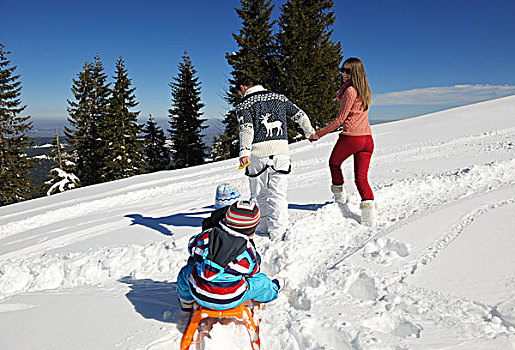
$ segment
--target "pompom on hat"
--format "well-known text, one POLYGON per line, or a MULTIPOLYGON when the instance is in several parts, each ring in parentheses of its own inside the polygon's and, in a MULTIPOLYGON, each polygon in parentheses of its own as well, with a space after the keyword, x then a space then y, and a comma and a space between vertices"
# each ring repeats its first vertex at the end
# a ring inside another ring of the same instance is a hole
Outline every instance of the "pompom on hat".
POLYGON ((217 209, 230 205, 240 199, 240 194, 237 187, 229 183, 223 183, 218 185, 216 190, 215 201, 215 209, 217 209))
POLYGON ((225 224, 230 228, 236 231, 250 236, 255 233, 256 228, 259 223, 260 219, 260 211, 258 206, 255 202, 245 201, 237 201, 230 206, 226 213, 224 220, 225 224))

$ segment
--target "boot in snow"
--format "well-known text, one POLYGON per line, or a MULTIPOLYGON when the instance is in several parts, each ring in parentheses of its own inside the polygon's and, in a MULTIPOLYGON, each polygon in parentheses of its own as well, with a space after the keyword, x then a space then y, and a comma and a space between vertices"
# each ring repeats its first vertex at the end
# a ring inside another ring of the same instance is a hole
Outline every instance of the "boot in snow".
POLYGON ((340 185, 331 185, 331 190, 333 194, 335 202, 337 203, 341 203, 343 204, 347 202, 347 197, 346 186, 347 185, 344 184, 340 185))
POLYGON ((361 215, 361 224, 365 226, 371 227, 375 227, 376 225, 376 203, 372 200, 365 200, 360 203, 361 215))

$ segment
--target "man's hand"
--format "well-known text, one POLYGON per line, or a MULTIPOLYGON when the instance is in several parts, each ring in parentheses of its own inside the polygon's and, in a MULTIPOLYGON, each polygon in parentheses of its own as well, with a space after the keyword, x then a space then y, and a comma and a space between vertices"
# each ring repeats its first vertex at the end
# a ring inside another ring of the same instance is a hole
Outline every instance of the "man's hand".
POLYGON ((315 133, 317 132, 314 132, 310 135, 308 140, 311 142, 313 142, 319 140, 319 138, 317 134, 315 133))
POLYGON ((240 158, 240 167, 243 168, 250 162, 250 157, 246 156, 244 156, 240 158))

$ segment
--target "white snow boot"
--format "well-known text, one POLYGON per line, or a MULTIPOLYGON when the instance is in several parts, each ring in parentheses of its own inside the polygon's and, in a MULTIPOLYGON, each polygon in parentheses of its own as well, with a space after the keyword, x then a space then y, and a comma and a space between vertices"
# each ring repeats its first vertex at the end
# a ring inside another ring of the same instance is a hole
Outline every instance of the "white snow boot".
POLYGON ((341 203, 343 204, 347 202, 347 196, 346 185, 344 184, 342 185, 331 185, 331 190, 333 194, 334 198, 335 203, 341 203))
POLYGON ((371 227, 375 227, 376 225, 376 203, 372 200, 365 200, 360 203, 361 215, 361 224, 365 226, 371 227))

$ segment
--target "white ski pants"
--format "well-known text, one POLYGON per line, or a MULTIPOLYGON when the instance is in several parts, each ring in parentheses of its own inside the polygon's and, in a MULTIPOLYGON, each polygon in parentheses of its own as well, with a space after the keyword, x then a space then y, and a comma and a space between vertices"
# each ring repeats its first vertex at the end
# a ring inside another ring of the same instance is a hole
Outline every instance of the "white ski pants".
POLYGON ((289 219, 287 198, 288 178, 287 172, 290 170, 291 160, 289 155, 276 155, 262 158, 251 157, 251 162, 248 167, 248 174, 252 175, 261 174, 255 177, 249 177, 251 196, 251 200, 257 202, 260 209, 261 217, 261 221, 257 228, 257 233, 269 233, 271 239, 279 237, 285 232, 288 226, 289 219))

